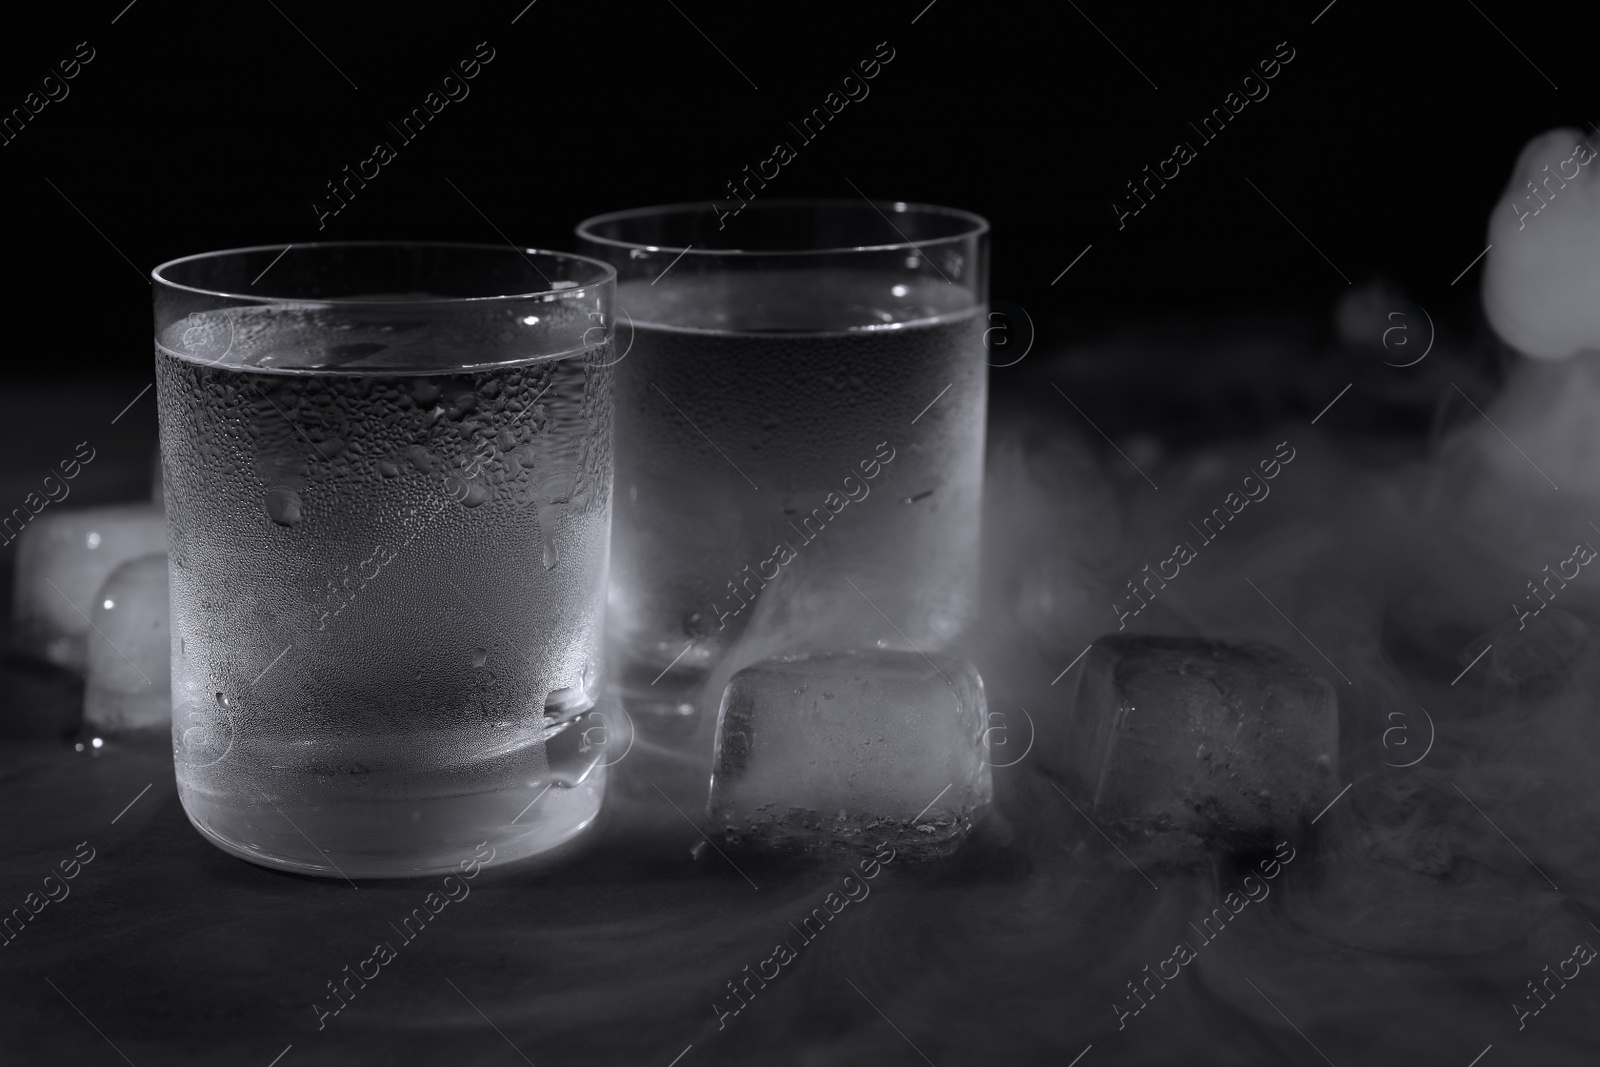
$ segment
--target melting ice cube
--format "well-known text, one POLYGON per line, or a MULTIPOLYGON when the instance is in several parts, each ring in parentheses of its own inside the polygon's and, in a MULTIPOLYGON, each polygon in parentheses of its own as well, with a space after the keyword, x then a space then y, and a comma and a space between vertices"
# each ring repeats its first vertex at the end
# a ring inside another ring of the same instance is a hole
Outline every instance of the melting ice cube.
POLYGON ((1338 715, 1335 693, 1327 681, 1287 654, 1265 645, 1236 646, 1202 639, 1114 635, 1096 640, 1084 664, 1073 703, 1062 718, 1040 725, 1040 759, 1045 768, 1068 774, 1091 799, 1091 817, 1110 837, 1142 846, 1141 862, 1187 862, 1205 857, 1208 846, 1238 851, 1272 844, 1298 831, 1302 821, 1316 816, 1337 793, 1338 715))
POLYGON ((734 673, 723 696, 719 716, 710 804, 712 822, 732 845, 750 851, 777 853, 870 850, 885 841, 898 851, 922 858, 952 852, 992 795, 985 734, 986 708, 982 681, 972 664, 953 657, 900 651, 866 650, 774 656, 734 673))
POLYGON ((128 559, 168 550, 164 510, 145 504, 46 511, 30 521, 18 539, 14 593, 15 646, 19 650, 80 672, 84 669, 92 598, 114 568, 128 559))
POLYGON ((108 731, 169 728, 171 720, 170 639, 167 556, 163 553, 137 557, 116 567, 95 596, 90 618, 93 624, 88 640, 84 719, 87 725, 108 731))

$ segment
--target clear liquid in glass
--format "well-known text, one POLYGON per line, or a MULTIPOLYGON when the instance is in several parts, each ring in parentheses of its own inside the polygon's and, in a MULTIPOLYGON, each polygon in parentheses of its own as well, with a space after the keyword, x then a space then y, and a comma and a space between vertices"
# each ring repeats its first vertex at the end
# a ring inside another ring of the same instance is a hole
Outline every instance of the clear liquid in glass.
POLYGON ((263 306, 197 314, 157 340, 156 365, 170 539, 173 658, 173 745, 180 798, 193 825, 223 849, 255 862, 330 877, 395 876, 447 871, 487 840, 501 862, 554 849, 587 827, 600 809, 606 773, 583 722, 599 684, 610 513, 610 346, 530 362, 493 362, 495 354, 530 350, 519 321, 479 322, 418 314, 414 322, 331 327, 312 309, 263 306), (490 355, 480 369, 424 374, 390 368, 451 364, 455 350, 490 355))

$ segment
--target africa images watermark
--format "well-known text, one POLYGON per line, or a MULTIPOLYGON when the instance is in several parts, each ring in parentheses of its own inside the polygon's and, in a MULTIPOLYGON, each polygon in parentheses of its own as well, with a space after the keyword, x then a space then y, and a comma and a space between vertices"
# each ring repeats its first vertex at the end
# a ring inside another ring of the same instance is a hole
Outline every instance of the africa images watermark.
POLYGON ((1536 185, 1532 178, 1525 182, 1531 194, 1520 198, 1530 205, 1525 209, 1514 199, 1509 204, 1519 223, 1519 231, 1526 227, 1528 218, 1538 215, 1556 199, 1558 189, 1564 189, 1567 181, 1572 181, 1579 177, 1581 168, 1594 159, 1597 153, 1593 145, 1581 141, 1573 147, 1572 155, 1558 163, 1556 171, 1552 172, 1548 163, 1542 169, 1547 175, 1536 185), (1570 175, 1563 170, 1569 165, 1573 166, 1570 175), (1558 184, 1558 188, 1551 188, 1550 183, 1554 179, 1558 184), (1541 185, 1548 197, 1539 192, 1541 185))
POLYGON ((70 92, 69 82, 81 72, 81 67, 91 62, 97 53, 87 40, 75 44, 72 57, 58 61, 56 69, 39 78, 37 86, 24 95, 21 106, 14 107, 0 119, 0 146, 9 146, 36 117, 52 102, 58 103, 66 99, 70 92))
POLYGON ((29 892, 24 899, 23 906, 15 908, 0 921, 0 947, 8 947, 49 903, 64 901, 72 890, 66 883, 77 876, 96 856, 96 851, 87 840, 75 846, 74 858, 59 861, 59 874, 53 871, 45 876, 42 883, 43 897, 37 892, 29 892))
MULTIPOLYGON (((1274 457, 1259 462, 1260 478, 1254 472, 1245 476, 1242 483, 1243 495, 1233 490, 1225 496, 1222 504, 1201 520, 1201 527, 1190 524, 1202 538, 1202 548, 1216 539, 1230 520, 1236 517, 1252 502, 1263 502, 1270 494, 1270 487, 1266 483, 1280 474, 1283 467, 1296 457, 1296 450, 1286 440, 1275 447, 1274 457)), ((1167 580, 1179 578, 1182 568, 1198 557, 1199 550, 1187 541, 1175 546, 1173 555, 1161 561, 1153 573, 1147 562, 1142 569, 1143 576, 1137 585, 1133 578, 1126 583, 1138 607, 1123 609, 1113 601, 1112 607, 1119 620, 1119 631, 1125 628, 1127 618, 1138 616, 1156 597, 1159 589, 1165 589, 1167 580), (1165 569, 1167 563, 1173 564, 1173 571, 1169 574, 1165 569), (1141 584, 1148 597, 1140 593, 1141 584), (1157 583, 1157 588, 1151 588, 1151 581, 1157 583)))
POLYGON ((782 969, 799 957, 799 952, 824 931, 828 923, 851 903, 861 903, 871 894, 866 881, 873 879, 895 858, 895 850, 885 842, 877 846, 873 857, 859 861, 861 879, 852 874, 844 877, 839 891, 830 891, 823 899, 822 903, 800 920, 800 925, 789 924, 800 937, 798 950, 785 938, 776 945, 772 954, 757 964, 754 974, 748 964, 742 969, 744 976, 738 986, 733 979, 725 983, 738 1007, 724 1008, 715 1000, 711 1006, 719 1022, 719 1030, 726 1029, 728 1019, 737 1015, 754 1000, 756 993, 781 975, 782 969), (758 988, 750 987, 753 981, 758 988))
MULTIPOLYGON (((1411 744, 1411 715, 1406 711, 1391 711, 1386 716, 1386 721, 1401 720, 1386 728, 1380 738, 1382 748, 1386 753, 1401 754, 1400 750, 1405 749, 1405 754, 1409 756, 1410 750, 1405 747, 1411 744)), ((1421 754, 1407 762, 1397 763, 1384 760, 1384 765, 1398 769, 1405 769, 1416 766, 1429 755, 1436 739, 1437 731, 1427 710, 1419 705, 1417 710, 1421 711, 1428 728, 1428 738, 1421 754)))
MULTIPOLYGON (((1199 125, 1189 122, 1203 146, 1216 139, 1227 125, 1241 113, 1250 102, 1263 102, 1272 91, 1266 83, 1281 73, 1281 66, 1291 62, 1297 54, 1286 40, 1275 44, 1273 58, 1260 60, 1257 65, 1259 76, 1253 71, 1241 78, 1238 89, 1229 90, 1221 104, 1199 119, 1199 125)), ((1153 172, 1149 164, 1143 167, 1144 178, 1124 182, 1131 202, 1109 201, 1120 231, 1126 227, 1125 220, 1140 213, 1165 185, 1179 176, 1182 168, 1198 157, 1198 150, 1187 140, 1180 140, 1174 145, 1171 156, 1160 161, 1153 172)))
MULTIPOLYGON (((840 114, 849 103, 863 101, 871 93, 867 83, 881 73, 881 69, 895 58, 896 53, 886 40, 877 44, 872 58, 858 60, 854 70, 840 79, 838 88, 828 92, 821 103, 800 120, 800 126, 788 122, 803 145, 812 143, 829 122, 840 114)), ((724 228, 728 219, 737 216, 756 196, 757 190, 764 189, 766 180, 775 179, 784 167, 797 158, 799 152, 786 140, 780 140, 774 147, 770 156, 757 164, 754 173, 748 164, 743 167, 743 178, 729 181, 725 183, 732 198, 738 202, 738 207, 722 210, 714 200, 711 205, 718 218, 719 230, 724 228), (741 181, 745 196, 741 196, 735 181, 741 181)))
MULTIPOLYGON (((424 518, 422 509, 414 504, 403 513, 410 534, 394 548, 378 543, 369 556, 354 566, 343 564, 326 579, 321 603, 312 606, 318 617, 318 631, 326 629, 411 543, 454 503, 469 510, 508 494, 517 505, 534 509, 547 566, 560 557, 554 538, 568 507, 589 508, 584 479, 574 470, 559 471, 527 485, 515 485, 515 469, 536 470, 537 440, 549 427, 549 415, 539 402, 555 383, 551 380, 504 429, 480 431, 477 437, 461 442, 468 447, 455 460, 453 470, 445 459, 418 442, 375 461, 376 472, 385 480, 399 477, 404 465, 430 480, 443 469, 441 493, 433 493, 435 506, 424 518), (524 430, 518 423, 532 411, 533 417, 524 430)), ((410 397, 421 406, 434 405, 428 417, 435 423, 445 420, 453 422, 477 404, 479 397, 471 391, 444 392, 436 382, 424 379, 413 384, 410 397)), ((297 517, 301 504, 295 491, 276 487, 267 493, 270 511, 274 492, 286 494, 297 517)))
MULTIPOLYGON (((840 514, 852 502, 863 502, 871 492, 868 482, 877 477, 885 466, 896 458, 896 450, 886 441, 875 446, 874 458, 859 461, 860 478, 853 471, 845 476, 841 484, 843 492, 831 491, 823 498, 822 504, 801 519, 801 527, 795 527, 792 519, 788 524, 800 535, 802 548, 820 536, 829 521, 840 514)), ((782 567, 796 559, 799 551, 785 540, 777 544, 772 555, 758 563, 752 575, 749 563, 741 569, 743 590, 731 579, 727 584, 736 607, 725 611, 718 602, 712 605, 721 629, 725 628, 727 619, 736 616, 753 603, 768 581, 776 580, 782 567), (750 588, 753 580, 758 588, 750 588)))
MULTIPOLYGON (((485 841, 475 847, 475 857, 459 862, 460 876, 452 874, 443 878, 442 889, 430 891, 419 906, 402 919, 400 927, 391 926, 399 936, 402 948, 417 938, 432 920, 450 904, 465 901, 471 892, 466 882, 474 878, 495 858, 496 850, 485 841)), ((319 1019, 318 1031, 325 1029, 328 1018, 337 1015, 354 1000, 359 990, 366 988, 367 981, 377 980, 383 968, 398 958, 398 951, 390 941, 376 943, 370 956, 358 962, 354 972, 347 963, 342 969, 343 978, 337 982, 330 980, 326 983, 331 995, 325 999, 329 1006, 314 1002, 311 1006, 319 1019)))
MULTIPOLYGON (((431 89, 418 106, 414 107, 397 122, 390 121, 386 124, 394 131, 402 146, 411 143, 450 103, 464 101, 472 90, 467 83, 480 74, 482 67, 496 58, 496 53, 486 40, 476 44, 472 57, 459 60, 454 69, 438 78, 438 89, 431 89)), ((341 177, 325 182, 328 199, 310 201, 311 210, 316 217, 319 230, 324 229, 328 218, 338 215, 367 183, 380 175, 381 168, 397 158, 398 152, 390 141, 386 139, 375 143, 369 156, 358 163, 354 170, 347 164, 342 168, 341 177)))
POLYGON ((1536 616, 1556 598, 1559 590, 1551 588, 1551 581, 1558 583, 1560 589, 1565 589, 1568 583, 1578 578, 1582 568, 1597 558, 1597 551, 1586 542, 1576 544, 1573 555, 1557 564, 1554 572, 1547 563, 1542 569, 1543 577, 1538 586, 1533 579, 1526 583, 1529 593, 1524 599, 1538 605, 1529 609, 1516 602, 1512 603, 1513 612, 1519 623, 1519 630, 1526 628, 1529 619, 1536 616), (1571 573, 1566 572, 1565 567, 1571 565, 1571 573))
POLYGON ((69 482, 81 473, 81 469, 95 458, 96 452, 87 440, 77 444, 72 458, 59 461, 60 478, 53 473, 42 479, 43 497, 33 490, 25 495, 22 507, 13 508, 10 514, 0 518, 0 546, 6 545, 17 538, 33 517, 41 513, 49 504, 64 501, 70 493, 69 482))
POLYGON ((1177 980, 1183 968, 1198 957, 1198 951, 1217 939, 1233 917, 1243 912, 1249 904, 1262 902, 1270 895, 1271 889, 1266 883, 1281 873, 1282 867, 1293 861, 1298 853, 1286 840, 1275 846, 1274 857, 1259 862, 1260 880, 1253 874, 1245 877, 1241 885, 1243 894, 1233 889, 1222 897, 1221 906, 1214 907, 1209 915, 1201 919, 1202 928, 1190 924, 1199 936, 1199 948, 1186 941, 1176 945, 1172 955, 1158 963, 1154 974, 1148 964, 1143 967, 1144 976, 1137 986, 1134 979, 1125 983, 1130 992, 1128 1000, 1139 1005, 1130 1009, 1114 1002, 1113 1009, 1119 1020, 1119 1030, 1125 1029, 1127 1019, 1141 1013, 1168 982, 1177 980), (1171 973, 1164 970, 1166 964, 1174 965, 1171 973), (1141 985, 1149 1000, 1138 992, 1141 985), (1156 983, 1157 989, 1151 989, 1151 981, 1156 983))
POLYGON ((1583 943, 1575 946, 1571 956, 1557 964, 1557 970, 1553 972, 1548 964, 1543 967, 1544 977, 1538 986, 1532 978, 1525 983, 1531 994, 1523 998, 1538 1005, 1531 1010, 1517 1003, 1511 1004, 1519 1022, 1518 1031, 1525 1029, 1529 1018, 1536 1016, 1555 999, 1558 991, 1551 988, 1550 982, 1557 981, 1563 990, 1569 981, 1575 980, 1579 976, 1581 969, 1596 958, 1597 953, 1590 943, 1583 943), (1564 969, 1566 965, 1572 965, 1573 971, 1569 974, 1564 969), (1541 985, 1544 992, 1540 993, 1541 985))

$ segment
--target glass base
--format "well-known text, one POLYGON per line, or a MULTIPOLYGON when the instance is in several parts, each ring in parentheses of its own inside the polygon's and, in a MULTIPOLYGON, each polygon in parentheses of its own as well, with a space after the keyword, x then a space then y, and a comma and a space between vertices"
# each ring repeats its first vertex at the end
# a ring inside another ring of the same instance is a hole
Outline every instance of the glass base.
POLYGON ((483 860, 482 843, 495 850, 488 867, 551 853, 574 840, 597 819, 606 792, 607 768, 598 764, 574 781, 547 780, 532 787, 451 796, 360 800, 344 798, 329 804, 240 803, 238 795, 217 796, 180 784, 179 793, 187 818, 212 844, 233 855, 259 865, 300 874, 340 879, 413 877, 459 873, 462 861, 483 860))

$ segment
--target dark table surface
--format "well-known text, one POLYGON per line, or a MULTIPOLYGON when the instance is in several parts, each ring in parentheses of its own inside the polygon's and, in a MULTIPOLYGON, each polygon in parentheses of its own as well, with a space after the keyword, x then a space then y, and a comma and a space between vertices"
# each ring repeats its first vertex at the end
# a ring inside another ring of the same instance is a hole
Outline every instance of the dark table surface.
POLYGON ((1367 781, 1301 842, 1268 896, 1206 942, 1192 928, 1245 871, 1136 872, 1034 771, 1001 771, 1001 806, 956 856, 921 868, 893 862, 810 942, 793 928, 843 884, 844 865, 778 869, 690 855, 699 831, 648 792, 644 779, 660 777, 647 756, 618 766, 611 809, 584 851, 553 867, 489 867, 410 944, 393 930, 441 879, 349 883, 279 874, 222 854, 188 825, 176 795, 168 749, 115 741, 81 752, 56 741, 10 741, 0 748, 0 802, 6 815, 0 901, 18 907, 64 859, 94 856, 0 954, 0 1058, 8 1063, 261 1064, 360 1063, 631 1063, 892 1064, 1068 1063, 1089 1048, 1082 1063, 1299 1063, 1466 1064, 1489 1044, 1500 1063, 1582 1064, 1600 1059, 1599 988, 1580 979, 1520 1033, 1509 1004, 1583 938, 1583 914, 1507 852, 1450 886, 1353 845, 1395 802, 1395 782, 1367 781), (1115 1007, 1183 940, 1199 957, 1122 1027, 1115 1007), (339 1015, 322 1018, 313 1006, 381 941, 398 952, 339 1015), (762 963, 782 940, 800 951, 737 1015, 727 986, 762 963))

